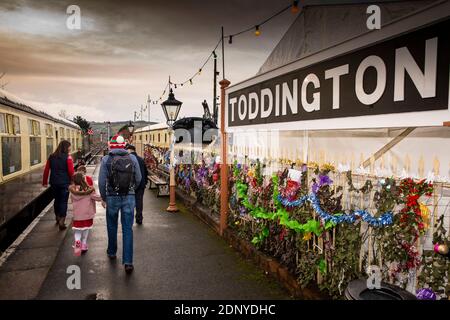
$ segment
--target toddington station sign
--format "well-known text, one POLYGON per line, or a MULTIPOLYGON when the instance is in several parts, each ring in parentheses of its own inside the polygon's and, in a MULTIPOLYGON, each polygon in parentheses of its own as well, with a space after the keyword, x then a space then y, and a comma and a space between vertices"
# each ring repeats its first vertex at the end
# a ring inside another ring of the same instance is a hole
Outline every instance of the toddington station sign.
POLYGON ((406 113, 449 109, 450 19, 442 21, 392 37, 374 44, 309 65, 260 81, 241 85, 236 89, 228 91, 228 108, 227 113, 228 127, 234 127, 263 124, 295 122, 310 120, 406 113))

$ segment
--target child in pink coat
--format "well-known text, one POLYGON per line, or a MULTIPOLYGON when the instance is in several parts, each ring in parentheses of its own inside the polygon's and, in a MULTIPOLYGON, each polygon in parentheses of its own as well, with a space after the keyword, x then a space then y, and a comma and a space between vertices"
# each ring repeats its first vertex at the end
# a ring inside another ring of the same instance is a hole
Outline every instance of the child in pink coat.
POLYGON ((74 255, 79 256, 83 253, 87 252, 88 248, 87 243, 88 234, 93 225, 93 221, 96 211, 96 206, 95 201, 102 201, 100 195, 96 194, 94 188, 88 185, 82 172, 76 172, 73 177, 74 184, 69 187, 69 189, 73 206, 73 224, 72 228, 74 232, 74 236, 75 240, 73 248, 74 248, 74 255))

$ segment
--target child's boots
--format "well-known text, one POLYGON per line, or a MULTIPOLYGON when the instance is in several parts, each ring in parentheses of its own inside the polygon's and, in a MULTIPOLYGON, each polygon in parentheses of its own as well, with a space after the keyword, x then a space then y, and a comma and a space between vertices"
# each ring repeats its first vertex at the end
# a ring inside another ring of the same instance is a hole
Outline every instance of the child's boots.
POLYGON ((82 248, 81 243, 82 242, 78 240, 76 241, 75 242, 75 243, 73 247, 74 247, 74 255, 76 256, 80 256, 81 254, 82 248))

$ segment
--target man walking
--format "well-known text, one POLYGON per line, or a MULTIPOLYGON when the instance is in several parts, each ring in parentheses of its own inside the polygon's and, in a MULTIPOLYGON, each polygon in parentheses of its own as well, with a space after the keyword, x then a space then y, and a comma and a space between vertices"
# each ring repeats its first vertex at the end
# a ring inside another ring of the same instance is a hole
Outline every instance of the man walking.
POLYGON ((109 145, 110 153, 102 158, 99 175, 99 186, 101 197, 107 203, 106 214, 108 237, 108 245, 107 254, 110 259, 115 259, 117 250, 117 238, 118 220, 119 210, 121 213, 121 220, 123 240, 123 247, 122 262, 124 265, 126 273, 129 274, 133 271, 133 232, 132 227, 134 219, 135 197, 135 191, 141 182, 141 173, 138 161, 134 155, 129 154, 125 149, 126 144, 123 137, 117 135, 111 138, 109 145))
POLYGON ((145 190, 148 180, 148 171, 145 162, 143 158, 137 155, 135 146, 128 143, 127 148, 128 152, 136 157, 138 161, 142 177, 140 185, 136 189, 135 193, 136 211, 136 224, 142 225, 143 221, 143 198, 145 190))

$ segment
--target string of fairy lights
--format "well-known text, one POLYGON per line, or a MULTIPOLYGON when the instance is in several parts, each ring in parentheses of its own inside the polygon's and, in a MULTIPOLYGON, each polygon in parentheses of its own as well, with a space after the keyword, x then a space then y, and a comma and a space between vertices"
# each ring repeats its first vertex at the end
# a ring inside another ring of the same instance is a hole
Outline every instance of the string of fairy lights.
POLYGON ((212 58, 217 58, 216 50, 223 41, 228 40, 228 44, 232 44, 235 38, 243 34, 253 31, 255 36, 260 36, 262 32, 262 26, 285 12, 290 10, 293 14, 297 14, 303 6, 300 0, 294 0, 292 3, 273 14, 264 20, 247 28, 235 33, 221 36, 216 44, 208 56, 196 71, 190 77, 183 81, 177 82, 172 81, 171 77, 169 76, 164 88, 156 100, 151 99, 148 97, 146 106, 141 106, 141 110, 135 113, 135 120, 139 119, 143 120, 142 111, 147 111, 151 104, 160 104, 163 100, 166 93, 173 86, 175 89, 186 86, 187 84, 192 85, 194 84, 194 79, 202 74, 204 68, 212 58))

